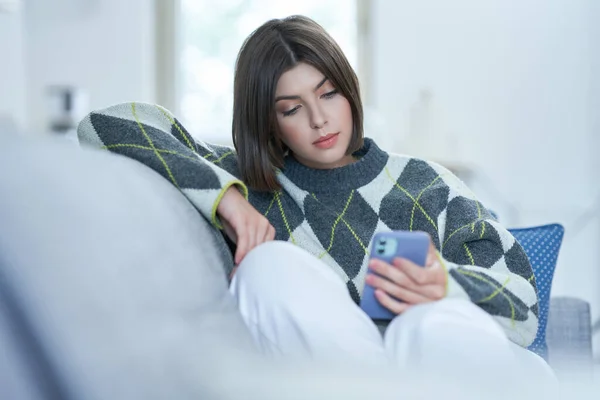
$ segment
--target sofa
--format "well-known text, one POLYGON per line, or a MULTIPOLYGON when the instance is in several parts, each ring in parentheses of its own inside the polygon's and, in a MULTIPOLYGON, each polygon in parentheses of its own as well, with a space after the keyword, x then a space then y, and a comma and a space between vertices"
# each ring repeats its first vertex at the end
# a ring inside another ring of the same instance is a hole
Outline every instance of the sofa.
MULTIPOLYGON (((482 398, 475 381, 466 388, 427 384, 429 377, 395 375, 390 371, 347 365, 335 367, 273 363, 260 357, 228 291, 226 277, 233 267, 230 249, 220 233, 214 230, 176 189, 155 172, 130 159, 100 151, 83 149, 59 139, 23 138, 0 131, 0 399, 331 399, 400 398, 426 398, 426 390, 438 390, 447 397, 482 398)), ((588 365, 591 361, 591 336, 588 304, 575 298, 553 298, 547 334, 551 364, 560 370, 560 365, 588 365)), ((504 398, 500 389, 485 396, 504 398)), ((518 391, 529 399, 535 392, 518 391)))

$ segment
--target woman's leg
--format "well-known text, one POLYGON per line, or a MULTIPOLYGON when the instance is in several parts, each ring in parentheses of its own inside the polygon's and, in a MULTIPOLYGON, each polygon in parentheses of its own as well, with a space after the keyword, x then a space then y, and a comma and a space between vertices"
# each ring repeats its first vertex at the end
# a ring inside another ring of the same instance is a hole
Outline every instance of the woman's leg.
POLYGON ((527 372, 524 372, 534 384, 539 383, 547 388, 549 388, 551 393, 557 394, 556 387, 558 381, 554 372, 544 359, 538 355, 512 342, 509 342, 520 369, 527 372))
POLYGON ((343 281, 324 263, 298 247, 287 242, 275 241, 265 243, 255 248, 245 257, 231 283, 230 291, 237 300, 242 315, 256 342, 266 354, 304 359, 316 359, 338 362, 354 359, 359 362, 378 365, 388 362, 380 333, 368 316, 353 302, 343 281))
POLYGON ((440 301, 416 306, 394 319, 385 333, 385 346, 393 362, 401 368, 415 368, 444 378, 449 377, 472 384, 476 382, 484 386, 494 382, 504 382, 508 385, 535 383, 556 385, 556 379, 552 371, 543 359, 527 350, 509 341, 499 324, 487 313, 470 301, 455 299, 445 299, 440 301))

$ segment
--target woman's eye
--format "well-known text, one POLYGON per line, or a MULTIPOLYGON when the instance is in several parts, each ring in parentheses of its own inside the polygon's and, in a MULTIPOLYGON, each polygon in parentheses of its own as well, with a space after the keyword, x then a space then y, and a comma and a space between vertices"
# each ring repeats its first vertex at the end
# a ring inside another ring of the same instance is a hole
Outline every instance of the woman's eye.
POLYGON ((329 99, 335 96, 338 92, 338 91, 339 90, 335 89, 331 91, 326 93, 321 96, 322 98, 329 99))
POLYGON ((300 107, 301 106, 297 106, 292 109, 288 111, 282 112, 283 116, 285 117, 293 115, 297 112, 300 107))

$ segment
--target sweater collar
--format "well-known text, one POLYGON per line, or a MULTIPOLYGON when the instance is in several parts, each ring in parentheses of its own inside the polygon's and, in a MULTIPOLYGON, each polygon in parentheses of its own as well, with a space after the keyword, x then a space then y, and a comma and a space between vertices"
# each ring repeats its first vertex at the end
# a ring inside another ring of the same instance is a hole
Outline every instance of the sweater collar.
POLYGON ((376 178, 383 169, 387 162, 389 155, 379 148, 372 139, 366 138, 365 137, 363 147, 353 154, 360 159, 343 167, 331 169, 315 169, 305 166, 297 161, 294 157, 290 156, 285 157, 284 167, 282 171, 286 177, 301 189, 311 192, 318 192, 356 189, 362 187, 376 178))

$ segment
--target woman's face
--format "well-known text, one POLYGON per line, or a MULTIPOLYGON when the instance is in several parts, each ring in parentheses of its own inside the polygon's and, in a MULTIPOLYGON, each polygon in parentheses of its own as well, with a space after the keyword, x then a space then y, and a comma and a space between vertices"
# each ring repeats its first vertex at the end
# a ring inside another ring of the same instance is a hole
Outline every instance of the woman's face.
POLYGON ((354 161, 352 156, 346 154, 353 132, 353 124, 351 108, 347 99, 341 95, 328 79, 317 69, 305 63, 300 63, 283 74, 277 83, 275 108, 281 139, 299 162, 309 167, 319 169, 327 169, 344 166, 354 161))

